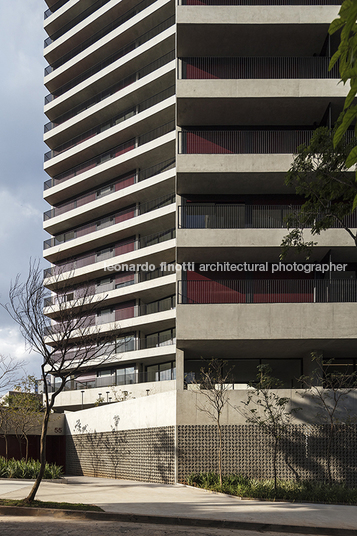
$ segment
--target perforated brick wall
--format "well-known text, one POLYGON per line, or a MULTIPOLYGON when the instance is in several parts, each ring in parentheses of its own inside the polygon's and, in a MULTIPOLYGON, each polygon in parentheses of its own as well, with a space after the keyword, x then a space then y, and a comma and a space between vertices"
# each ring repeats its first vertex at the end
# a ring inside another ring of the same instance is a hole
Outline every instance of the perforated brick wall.
MULTIPOLYGON (((284 479, 292 479, 298 474, 300 478, 322 481, 328 478, 326 458, 328 453, 328 439, 330 435, 330 430, 328 426, 316 425, 290 425, 281 443, 278 455, 278 477, 284 479)), ((228 474, 237 473, 256 478, 269 478, 273 477, 272 454, 272 444, 270 440, 257 425, 225 425, 223 429, 223 473, 228 474)), ((215 424, 206 426, 178 426, 178 480, 183 483, 189 474, 195 472, 218 472, 218 434, 215 424)), ((332 459, 332 475, 334 479, 345 482, 351 486, 357 486, 357 425, 351 426, 341 426, 336 430, 333 443, 331 447, 332 459)))
POLYGON ((83 434, 67 436, 67 472, 74 475, 97 476, 136 480, 149 482, 174 483, 174 427, 161 427, 163 428, 140 429, 136 430, 83 434))

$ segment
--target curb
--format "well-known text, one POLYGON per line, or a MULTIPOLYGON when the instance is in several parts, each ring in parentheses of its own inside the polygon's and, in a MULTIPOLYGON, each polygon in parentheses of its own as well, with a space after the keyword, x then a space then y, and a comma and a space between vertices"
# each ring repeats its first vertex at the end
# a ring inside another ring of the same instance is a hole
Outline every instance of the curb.
POLYGON ((352 529, 345 529, 303 526, 271 524, 222 520, 179 517, 146 515, 142 514, 117 513, 107 512, 93 512, 39 508, 25 507, 0 506, 0 515, 17 516, 44 517, 52 517, 82 520, 113 521, 135 523, 172 525, 223 529, 242 530, 246 530, 260 532, 273 532, 289 534, 301 534, 327 536, 356 536, 356 531, 352 529))

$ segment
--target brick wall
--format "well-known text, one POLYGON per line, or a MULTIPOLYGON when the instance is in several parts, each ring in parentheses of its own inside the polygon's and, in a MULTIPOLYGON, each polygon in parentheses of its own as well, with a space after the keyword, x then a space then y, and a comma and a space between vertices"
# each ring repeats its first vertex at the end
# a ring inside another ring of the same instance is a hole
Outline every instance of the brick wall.
MULTIPOLYGON (((293 479, 296 472, 301 479, 309 479, 322 481, 327 479, 327 467, 326 462, 328 439, 330 432, 328 425, 290 425, 282 441, 278 456, 278 477, 284 479, 293 479)), ((258 478, 273 478, 272 455, 272 444, 259 427, 252 425, 225 425, 223 429, 223 473, 228 474, 236 473, 258 478)), ((218 433, 215 425, 197 426, 178 426, 178 482, 184 482, 189 474, 196 472, 218 472, 218 433)), ((332 470, 333 478, 340 481, 345 481, 348 486, 357 486, 357 425, 341 426, 336 430, 335 440, 332 449, 332 470)))
POLYGON ((68 474, 79 475, 117 478, 160 483, 174 483, 174 427, 155 428, 82 434, 67 436, 67 458, 66 465, 68 474))

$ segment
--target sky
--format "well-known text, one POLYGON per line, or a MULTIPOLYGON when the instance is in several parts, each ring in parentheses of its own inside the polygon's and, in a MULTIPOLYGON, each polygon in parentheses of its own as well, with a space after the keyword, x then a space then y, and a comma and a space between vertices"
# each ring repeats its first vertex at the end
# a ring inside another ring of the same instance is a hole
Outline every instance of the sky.
MULTIPOLYGON (((0 303, 7 302, 10 281, 19 273, 26 277, 30 258, 42 258, 42 242, 46 237, 42 227, 43 212, 50 207, 42 199, 43 183, 48 177, 43 170, 43 155, 46 149, 43 139, 43 126, 46 121, 43 111, 44 96, 47 92, 43 85, 43 70, 46 65, 43 55, 43 42, 46 36, 43 27, 43 14, 47 6, 40 0, 13 0, 0 3, 0 70, 1 74, 0 95, 0 246, 1 250, 0 275, 0 303)), ((26 363, 26 373, 40 377, 41 358, 35 353, 29 354, 17 327, 5 311, 0 307, 0 354, 10 356, 14 359, 24 359, 26 363)), ((47 264, 42 261, 43 267, 47 264)))

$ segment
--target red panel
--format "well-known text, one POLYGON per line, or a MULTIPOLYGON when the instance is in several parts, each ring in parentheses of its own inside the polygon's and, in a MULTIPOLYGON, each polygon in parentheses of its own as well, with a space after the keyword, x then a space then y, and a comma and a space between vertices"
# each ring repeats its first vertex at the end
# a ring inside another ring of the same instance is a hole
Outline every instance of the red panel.
POLYGON ((135 241, 133 238, 132 241, 122 244, 118 243, 115 247, 115 256, 123 254, 129 252, 134 251, 135 247, 135 241))
POLYGON ((90 193, 87 195, 82 197, 77 200, 77 207, 83 206, 84 205, 96 199, 96 193, 94 192, 95 193, 90 193))
POLYGON ((132 209, 125 212, 115 216, 115 223, 119 223, 126 220, 133 218, 135 215, 135 208, 132 209))
POLYGON ((129 301, 131 302, 127 302, 117 305, 115 308, 115 321, 119 321, 125 319, 134 317, 134 313, 135 301, 129 301))
POLYGON ((115 191, 117 191, 127 187, 135 183, 135 172, 130 176, 125 178, 118 181, 115 185, 115 191))
POLYGON ((229 154, 234 152, 230 146, 232 146, 232 140, 231 131, 226 133, 222 132, 207 132, 203 138, 203 134, 199 135, 193 132, 187 132, 186 153, 189 154, 229 154))

